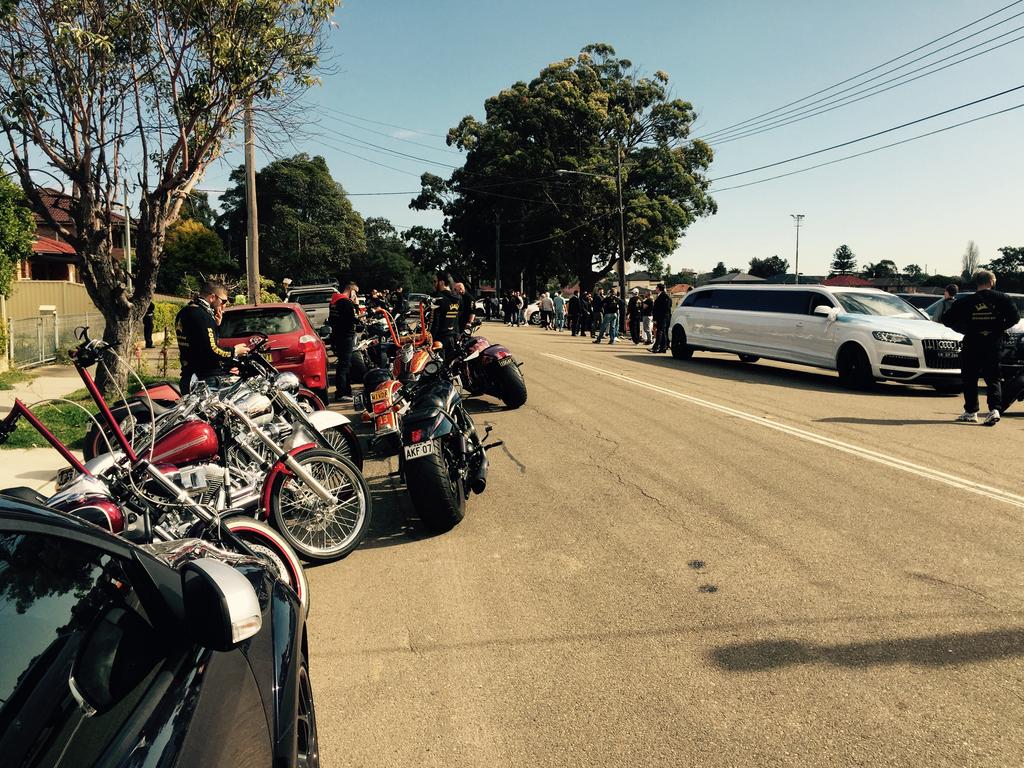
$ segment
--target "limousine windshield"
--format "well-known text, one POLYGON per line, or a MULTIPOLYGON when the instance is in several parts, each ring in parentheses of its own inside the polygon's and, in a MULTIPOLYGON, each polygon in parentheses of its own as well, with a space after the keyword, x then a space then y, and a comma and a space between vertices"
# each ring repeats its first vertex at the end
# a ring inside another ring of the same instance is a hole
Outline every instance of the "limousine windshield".
POLYGON ((846 312, 851 313, 880 316, 901 317, 912 319, 926 319, 914 307, 898 296, 887 294, 834 292, 834 296, 846 312))

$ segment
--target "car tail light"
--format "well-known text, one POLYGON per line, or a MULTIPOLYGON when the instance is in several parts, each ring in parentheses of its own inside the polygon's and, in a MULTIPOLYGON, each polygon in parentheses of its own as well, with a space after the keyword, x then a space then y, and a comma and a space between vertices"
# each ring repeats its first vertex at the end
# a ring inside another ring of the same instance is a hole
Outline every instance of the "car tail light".
POLYGON ((305 334, 300 336, 298 340, 300 347, 303 351, 310 351, 315 348, 318 337, 311 334, 305 334))
POLYGON ((423 441, 425 434, 425 430, 421 429, 413 429, 410 433, 410 439, 411 443, 418 443, 423 441))

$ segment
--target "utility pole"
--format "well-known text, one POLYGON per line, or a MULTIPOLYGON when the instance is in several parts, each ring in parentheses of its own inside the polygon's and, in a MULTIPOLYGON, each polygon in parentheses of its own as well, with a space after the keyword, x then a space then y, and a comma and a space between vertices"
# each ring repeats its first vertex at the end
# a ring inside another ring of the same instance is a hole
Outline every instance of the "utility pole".
POLYGON ((248 100, 245 112, 245 158, 247 221, 247 239, 246 243, 248 303, 254 305, 259 303, 260 289, 258 227, 256 198, 253 117, 251 100, 248 100))
POLYGON ((622 194, 622 146, 617 144, 616 148, 617 152, 617 187, 619 214, 620 234, 620 257, 618 267, 619 297, 624 308, 626 300, 625 298, 626 292, 625 270, 626 252, 623 199, 622 194))
POLYGON ((802 220, 805 218, 805 214, 791 214, 791 217, 794 219, 796 228, 796 241, 795 264, 794 270, 795 276, 795 284, 799 284, 799 232, 802 220))
POLYGON ((496 263, 495 274, 495 295, 500 301, 501 289, 501 275, 500 252, 500 231, 501 227, 500 220, 500 211, 496 213, 495 222, 495 259, 496 263))

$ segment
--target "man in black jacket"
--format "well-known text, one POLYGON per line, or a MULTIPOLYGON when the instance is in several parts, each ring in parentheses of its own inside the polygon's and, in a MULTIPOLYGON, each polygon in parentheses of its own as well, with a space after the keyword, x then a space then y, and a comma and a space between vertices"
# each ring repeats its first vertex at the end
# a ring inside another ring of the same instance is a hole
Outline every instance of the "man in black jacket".
POLYGON ((627 303, 626 312, 627 323, 630 337, 634 344, 638 346, 640 339, 640 305, 639 290, 634 287, 630 292, 630 297, 627 303))
POLYGON ((221 347, 218 342, 218 328, 222 311, 228 300, 227 286, 218 281, 207 281, 201 286, 198 297, 177 313, 175 320, 175 330, 182 368, 180 386, 182 393, 190 392, 193 377, 201 381, 223 372, 234 357, 248 352, 248 345, 238 344, 231 350, 221 347))
POLYGON ((443 343, 446 361, 457 354, 461 300, 449 286, 449 281, 446 275, 439 273, 435 282, 435 294, 430 331, 434 340, 443 343))
POLYGON ((656 287, 656 297, 654 302, 653 317, 655 328, 655 341, 650 351, 657 353, 665 353, 668 348, 668 327, 671 316, 671 300, 663 284, 658 283, 656 287))
POLYGON ((575 290, 567 305, 567 312, 572 337, 580 334, 581 330, 581 302, 579 290, 575 290))
POLYGON ((1000 419, 999 409, 1002 405, 1001 383, 999 365, 999 351, 1004 331, 1019 322, 1020 316, 1014 304, 1005 294, 993 290, 997 278, 990 270, 977 270, 973 277, 978 290, 972 295, 956 300, 942 318, 943 324, 963 334, 960 363, 964 394, 964 411, 955 421, 965 423, 977 423, 979 406, 978 395, 978 377, 983 377, 986 383, 989 413, 984 422, 985 426, 994 426, 1000 419))
POLYGON ((353 398, 349 373, 359 320, 358 307, 358 285, 349 281, 341 293, 332 299, 329 316, 329 324, 331 328, 331 343, 337 359, 335 374, 335 394, 334 398, 336 402, 351 402, 353 398))

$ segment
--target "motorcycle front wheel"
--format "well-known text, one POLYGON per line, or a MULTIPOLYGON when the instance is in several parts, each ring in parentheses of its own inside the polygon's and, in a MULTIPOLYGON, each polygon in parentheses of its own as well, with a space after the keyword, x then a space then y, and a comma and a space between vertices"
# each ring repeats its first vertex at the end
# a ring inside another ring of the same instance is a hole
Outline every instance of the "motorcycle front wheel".
POLYGON ((350 461, 361 471, 363 461, 362 452, 358 443, 358 438, 349 425, 340 425, 320 430, 322 434, 329 444, 331 449, 340 454, 350 461))
POLYGON ((318 448, 310 448, 293 455, 299 464, 335 498, 334 503, 327 503, 299 477, 288 471, 279 473, 272 483, 269 499, 269 513, 275 527, 301 557, 312 562, 328 562, 345 556, 357 547, 368 531, 372 513, 371 497, 364 478, 353 463, 337 452, 318 448))
POLYGON ((413 506, 425 526, 434 532, 441 533, 451 530, 464 518, 466 501, 462 477, 445 457, 442 447, 440 452, 426 455, 405 462, 404 471, 407 487, 413 506))
POLYGON ((265 524, 246 516, 233 516, 222 521, 222 525, 257 555, 265 559, 275 572, 276 577, 295 591, 304 610, 308 612, 309 604, 309 586, 298 555, 283 536, 265 524))

